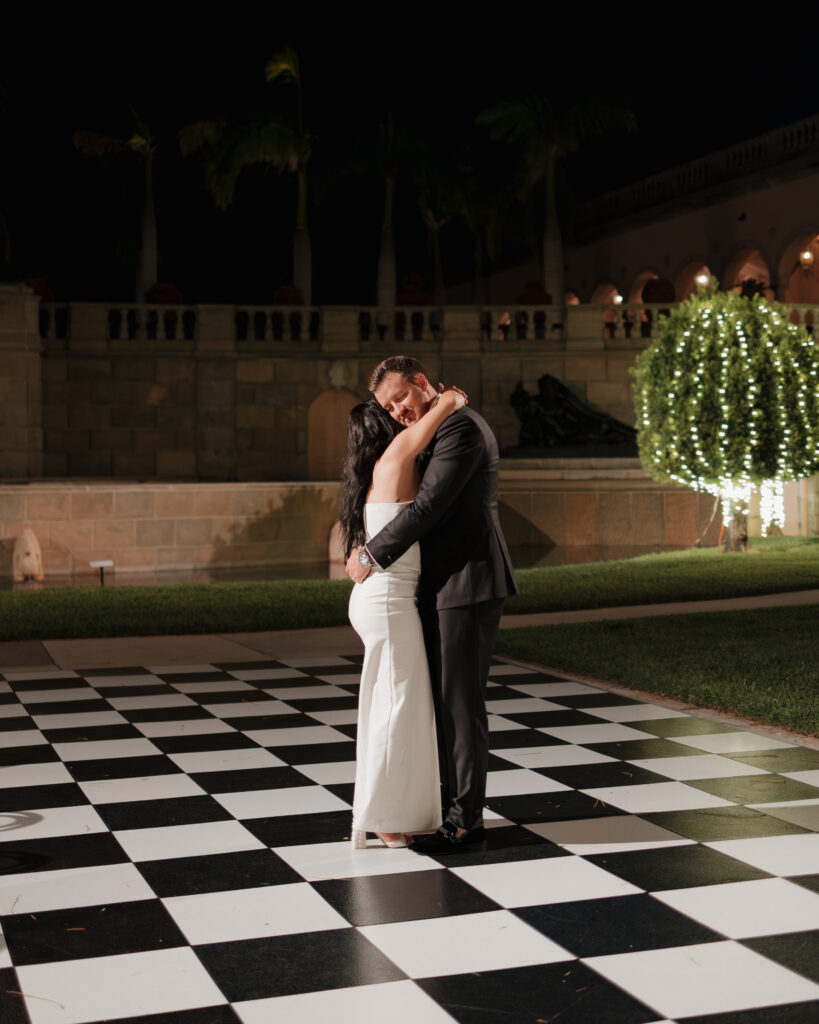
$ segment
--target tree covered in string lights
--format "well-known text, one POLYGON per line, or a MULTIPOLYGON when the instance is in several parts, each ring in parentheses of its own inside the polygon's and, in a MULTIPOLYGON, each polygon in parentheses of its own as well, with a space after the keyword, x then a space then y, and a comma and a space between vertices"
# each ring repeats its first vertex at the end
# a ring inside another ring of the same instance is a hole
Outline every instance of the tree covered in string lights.
POLYGON ((652 479, 683 484, 721 499, 724 524, 728 531, 726 549, 741 548, 752 487, 760 487, 763 528, 784 524, 783 482, 808 477, 819 470, 819 350, 805 329, 789 322, 787 308, 757 295, 752 301, 733 292, 718 292, 714 281, 711 289, 703 287, 659 321, 657 336, 633 368, 639 451, 644 466, 652 479))

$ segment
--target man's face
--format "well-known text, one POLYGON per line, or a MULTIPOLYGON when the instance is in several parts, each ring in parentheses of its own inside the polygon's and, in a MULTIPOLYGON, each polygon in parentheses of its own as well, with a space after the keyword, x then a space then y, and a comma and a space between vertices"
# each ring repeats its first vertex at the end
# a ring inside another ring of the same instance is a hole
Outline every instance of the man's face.
POLYGON ((374 393, 375 398, 384 410, 397 422, 403 426, 407 426, 423 417, 429 409, 430 399, 427 394, 428 382, 421 373, 410 380, 395 372, 389 372, 384 377, 381 383, 374 393))

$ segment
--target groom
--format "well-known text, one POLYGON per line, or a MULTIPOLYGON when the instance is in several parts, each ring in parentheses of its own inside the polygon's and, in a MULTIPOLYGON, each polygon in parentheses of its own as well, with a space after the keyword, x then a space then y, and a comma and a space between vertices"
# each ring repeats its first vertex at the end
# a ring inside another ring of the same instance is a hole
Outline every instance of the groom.
MULTIPOLYGON (((417 497, 363 548, 353 549, 347 562, 347 574, 357 583, 363 582, 373 565, 386 569, 416 541, 421 541, 421 571, 418 602, 433 689, 445 819, 437 833, 417 839, 409 848, 428 854, 453 852, 485 839, 482 815, 485 797, 488 752, 488 736, 485 695, 490 663, 505 597, 517 592, 510 560, 498 519, 497 500, 498 447, 491 429, 482 417, 467 407, 447 418, 433 437, 417 497)), ((368 388, 382 407, 403 427, 425 416, 436 394, 417 359, 396 355, 381 362, 372 373, 368 388)))

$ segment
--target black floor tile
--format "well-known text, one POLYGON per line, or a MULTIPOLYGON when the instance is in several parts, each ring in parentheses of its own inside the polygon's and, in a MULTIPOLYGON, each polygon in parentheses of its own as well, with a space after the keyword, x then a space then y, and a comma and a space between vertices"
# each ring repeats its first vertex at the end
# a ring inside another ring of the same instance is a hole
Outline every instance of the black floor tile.
MULTIPOLYGON (((274 714, 261 716, 257 715, 245 715, 238 713, 237 715, 223 718, 225 724, 236 730, 243 732, 251 732, 269 729, 314 726, 318 723, 314 720, 300 713, 296 714, 280 715, 274 714)), ((274 699, 268 696, 268 700, 274 699)))
POLYGON ((297 767, 301 765, 350 761, 355 761, 355 743, 348 741, 336 741, 338 742, 271 747, 267 748, 276 756, 286 763, 297 767))
POLYGON ((240 703, 251 704, 273 700, 270 695, 255 690, 221 690, 187 693, 183 694, 200 705, 214 705, 240 703))
POLYGON ((616 954, 723 940, 723 936, 658 901, 648 894, 612 897, 514 909, 514 914, 579 958, 616 954))
POLYGON ((337 784, 328 784, 323 787, 347 803, 352 806, 354 795, 354 783, 339 783, 337 784))
POLYGON ((30 1024, 30 1019, 25 1006, 21 986, 16 973, 12 968, 2 968, 0 972, 0 1019, 5 1024, 30 1024))
POLYGON ((7 916, 3 917, 3 931, 13 962, 17 966, 170 948, 188 943, 160 900, 143 900, 97 906, 65 909, 7 916))
POLYGON ((95 809, 110 830, 115 831, 146 828, 196 824, 208 822, 232 820, 232 816, 212 797, 205 795, 162 799, 129 801, 96 805, 95 809))
POLYGON ((38 745, 0 748, 0 767, 9 767, 22 765, 55 762, 59 760, 55 751, 47 744, 36 744, 38 745))
POLYGON ((663 783, 669 780, 665 777, 626 762, 615 761, 604 763, 553 767, 534 769, 537 773, 575 789, 590 789, 653 783, 663 783))
POLYGON ((510 711, 506 714, 501 707, 494 712, 522 726, 533 729, 546 728, 556 728, 570 726, 584 726, 601 724, 601 719, 574 709, 549 711, 517 712, 510 711))
POLYGON ((303 878, 271 850, 251 850, 231 853, 167 859, 137 863, 137 868, 157 895, 162 898, 303 882, 303 878))
POLYGON ((107 667, 84 669, 77 669, 78 674, 86 678, 132 676, 139 676, 152 675, 145 666, 127 666, 113 668, 107 667))
POLYGON ((216 794, 298 787, 316 784, 290 766, 268 768, 216 771, 188 774, 206 792, 216 794))
POLYGON ((105 700, 101 698, 96 700, 63 701, 45 702, 27 705, 26 710, 30 716, 46 716, 68 714, 110 712, 113 707, 105 700))
POLYGON ((625 813, 585 794, 573 791, 563 791, 555 793, 539 793, 487 798, 487 807, 513 822, 529 824, 551 821, 571 820, 613 815, 625 813))
POLYGON ((142 685, 124 686, 116 684, 108 685, 102 684, 94 685, 99 693, 110 699, 121 697, 139 697, 178 695, 178 692, 167 684, 156 683, 149 685, 142 685))
POLYGON ((114 724, 103 726, 76 726, 58 729, 41 728, 42 733, 50 743, 63 743, 91 741, 100 741, 124 739, 144 738, 142 733, 132 725, 127 723, 114 724))
POLYGON ((819 874, 810 874, 812 875, 792 876, 787 880, 798 884, 814 892, 819 893, 819 874))
POLYGON ((214 716, 198 705, 193 705, 132 709, 120 712, 130 723, 142 723, 176 721, 212 720, 214 716))
POLYGON ((233 1002, 350 986, 403 980, 405 976, 390 960, 353 928, 223 943, 215 943, 197 947, 195 951, 222 992, 233 1002))
POLYGON ((169 673, 158 673, 157 677, 170 684, 202 682, 233 681, 234 677, 223 671, 215 669, 212 671, 169 673))
POLYGON ((117 758, 103 758, 64 762, 71 775, 79 782, 126 778, 137 778, 179 773, 179 767, 162 754, 135 757, 117 758))
POLYGON ((52 678, 38 679, 30 678, 23 680, 8 681, 8 685, 15 693, 23 695, 30 692, 49 691, 54 691, 86 688, 91 689, 91 684, 86 683, 84 679, 80 676, 73 678, 56 679, 52 678))
POLYGON ((819 799, 819 788, 802 782, 777 775, 761 775, 719 779, 693 780, 685 783, 704 792, 741 804, 775 803, 811 799, 819 799))
POLYGON ((359 926, 479 913, 501 909, 497 904, 448 871, 428 871, 423 871, 314 882, 312 887, 351 924, 359 926))
POLYGON ((702 842, 734 839, 757 838, 776 835, 795 834, 810 831, 799 826, 772 817, 757 810, 740 806, 730 806, 692 810, 646 813, 639 815, 644 819, 687 838, 702 842))
POLYGON ((339 696, 314 699, 295 699, 288 698, 285 703, 289 706, 305 713, 318 713, 326 711, 347 710, 356 710, 358 702, 356 696, 351 695, 343 697, 339 696))
POLYGON ((120 1018, 116 1018, 116 1024, 242 1024, 232 1007, 225 1005, 214 1006, 173 1012, 165 1012, 143 1016, 120 1018))
POLYGON ((30 716, 26 714, 22 716, 9 718, 0 718, 0 734, 25 731, 30 731, 39 727, 34 724, 30 716))
POLYGON ((462 867, 513 862, 559 857, 568 855, 557 845, 518 825, 488 828, 486 842, 469 847, 465 852, 440 855, 433 857, 437 862, 448 869, 462 867))
POLYGON ((329 842, 338 842, 350 838, 351 826, 351 814, 349 810, 317 814, 294 815, 242 820, 242 826, 268 847, 278 847, 329 842))
POLYGON ((558 745, 563 742, 547 735, 530 729, 520 728, 522 729, 491 731, 489 735, 489 751, 525 747, 532 747, 558 745))
POLYGON ((89 803, 88 799, 77 784, 71 783, 0 789, 0 812, 13 812, 36 809, 76 806, 89 803))
MULTIPOLYGON (((352 740, 355 741, 357 734, 357 725, 353 724, 336 724, 331 727, 337 731, 347 736, 352 740)), ((310 719, 310 724, 314 725, 317 724, 315 719, 310 719)))
POLYGON ((213 733, 166 737, 151 737, 151 742, 166 754, 213 751, 222 750, 234 750, 258 747, 255 742, 238 732, 213 733))
POLYGON ((214 668, 228 673, 233 671, 258 670, 288 668, 282 662, 270 659, 261 659, 256 661, 212 662, 214 668))
POLYGON ((671 738, 678 736, 689 736, 736 732, 740 731, 735 727, 715 721, 691 716, 687 717, 647 720, 639 722, 639 728, 643 731, 649 732, 658 737, 671 738))
POLYGON ((461 1024, 515 1024, 558 1021, 562 1024, 646 1024, 657 1020, 657 1014, 579 962, 568 962, 419 980, 417 984, 461 1024))
POLYGON ((577 709, 602 708, 630 705, 635 703, 634 698, 611 693, 584 693, 571 695, 560 695, 552 698, 546 695, 545 699, 552 699, 556 703, 577 709))
POLYGON ((682 847, 589 855, 586 860, 646 891, 651 892, 714 884, 769 878, 769 874, 721 853, 701 846, 682 847))
POLYGON ((129 862, 128 858, 114 837, 109 833, 91 833, 69 836, 37 839, 15 840, 0 844, 0 874, 12 874, 45 870, 55 870, 129 862))
POLYGON ((785 748, 775 749, 753 753, 739 753, 723 755, 735 760, 763 770, 781 773, 811 770, 819 767, 819 750, 802 747, 785 748))
MULTIPOLYGON (((706 752, 683 744, 675 743, 671 740, 663 738, 641 740, 631 740, 627 741, 583 744, 587 748, 611 757, 626 760, 635 760, 662 757, 675 757, 701 755, 706 752)), ((628 723, 629 727, 639 727, 642 732, 642 723, 628 723)))
MULTIPOLYGON (((741 943, 749 948, 806 977, 819 984, 819 930, 746 939, 741 943)), ((819 1004, 817 1008, 817 1019, 819 1019, 819 1004)))
POLYGON ((684 1018, 684 1024, 816 1024, 819 1014, 815 1002, 802 1002, 724 1013, 684 1018))

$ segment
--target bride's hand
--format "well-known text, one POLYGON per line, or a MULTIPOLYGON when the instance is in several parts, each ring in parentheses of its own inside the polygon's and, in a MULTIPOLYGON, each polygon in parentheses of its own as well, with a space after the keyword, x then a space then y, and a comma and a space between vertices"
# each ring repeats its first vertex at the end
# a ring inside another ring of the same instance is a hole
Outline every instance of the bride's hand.
POLYGON ((455 409, 463 408, 468 402, 468 395, 461 389, 456 386, 452 385, 445 387, 439 383, 439 394, 443 395, 448 394, 452 395, 455 403, 455 409))

